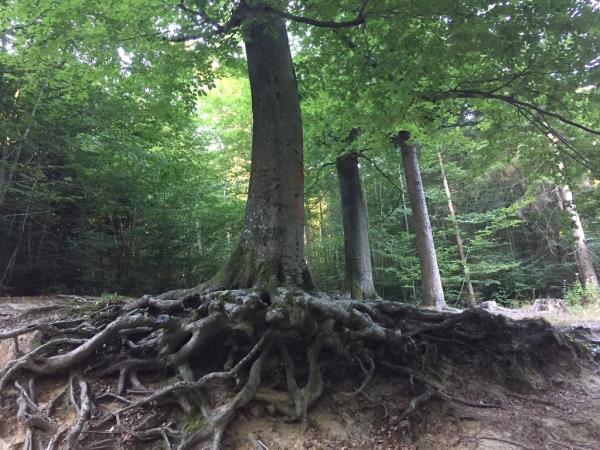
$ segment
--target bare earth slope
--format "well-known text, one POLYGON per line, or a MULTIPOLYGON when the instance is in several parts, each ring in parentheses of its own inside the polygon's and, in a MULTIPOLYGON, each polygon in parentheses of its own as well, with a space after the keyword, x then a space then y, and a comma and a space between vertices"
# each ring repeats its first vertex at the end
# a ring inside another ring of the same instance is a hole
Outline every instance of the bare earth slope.
MULTIPOLYGON (((404 376, 375 376, 357 395, 346 395, 359 389, 360 380, 347 373, 349 381, 326 387, 326 393, 309 411, 307 428, 286 421, 268 402, 254 400, 239 412, 224 436, 223 448, 244 450, 311 449, 600 449, 600 376, 593 364, 576 375, 566 380, 562 375, 530 386, 495 384, 473 374, 466 365, 461 373, 447 373, 440 376, 440 385, 452 385, 452 402, 433 399, 420 403, 412 393, 411 379, 404 376), (416 410, 407 418, 401 417, 412 400, 416 410)), ((21 326, 37 317, 59 316, 66 310, 85 307, 87 299, 79 297, 56 296, 48 297, 0 298, 0 332, 21 326)), ((596 340, 600 324, 594 317, 571 316, 567 313, 501 310, 496 312, 515 319, 536 316, 546 317, 576 336, 590 337, 592 341, 596 340)), ((13 402, 3 402, 0 406, 0 450, 24 448, 25 429, 17 419, 13 402)), ((64 379, 48 380, 37 387, 37 404, 44 407, 64 390, 64 379)), ((12 340, 0 341, 0 371, 15 355, 15 347, 12 340)), ((114 390, 114 380, 101 379, 89 386, 95 397, 114 390)), ((99 448, 165 448, 164 442, 136 444, 125 441, 99 448)), ((26 351, 36 346, 35 332, 18 337, 19 351, 26 351)), ((57 426, 70 427, 77 414, 65 407, 57 415, 63 422, 57 426)), ((135 425, 136 416, 126 416, 123 427, 135 425)), ((122 407, 115 401, 104 406, 109 410, 122 407)), ((152 387, 153 379, 144 379, 145 386, 152 387)), ((346 374, 339 374, 342 381, 346 374)))

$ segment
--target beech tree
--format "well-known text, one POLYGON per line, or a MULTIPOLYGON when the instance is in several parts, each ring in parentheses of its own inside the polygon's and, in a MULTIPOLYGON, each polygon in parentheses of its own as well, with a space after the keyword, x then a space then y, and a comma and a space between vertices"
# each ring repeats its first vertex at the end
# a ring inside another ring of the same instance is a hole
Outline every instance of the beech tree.
POLYGON ((406 181, 406 186, 409 196, 415 229, 415 240, 421 268, 421 286, 422 292, 421 305, 425 307, 434 307, 438 309, 444 309, 446 305, 437 259, 430 220, 415 146, 408 142, 410 138, 410 133, 401 130, 394 138, 394 143, 399 147, 404 165, 406 181))
MULTIPOLYGON (((293 68, 285 22, 283 18, 270 12, 248 10, 247 24, 243 30, 252 96, 253 128, 250 184, 245 216, 245 223, 239 246, 230 259, 211 282, 226 287, 241 287, 289 285, 312 287, 304 256, 304 189, 303 134, 297 83, 293 68)), ((244 14, 246 5, 243 1, 235 14, 244 14)))
POLYGON ((371 255, 368 233, 368 221, 358 166, 358 155, 354 153, 347 153, 336 158, 336 166, 339 182, 344 233, 344 249, 346 273, 346 282, 350 290, 351 297, 358 300, 378 298, 373 282, 371 255))
MULTIPOLYGON (((3 328, 0 339, 14 340, 14 358, 0 372, 0 394, 16 402, 16 416, 27 430, 26 448, 36 448, 47 439, 51 449, 62 443, 72 448, 106 446, 106 434, 116 446, 161 439, 181 450, 207 445, 219 450, 228 425, 250 401, 267 401, 278 414, 308 427, 308 410, 338 379, 338 373, 359 374, 348 381, 357 386, 350 394, 362 394, 373 377, 394 375, 417 394, 398 415, 401 421, 432 399, 467 405, 494 407, 498 405, 463 400, 464 391, 440 374, 462 374, 466 363, 473 364, 472 380, 532 386, 545 376, 562 376, 581 366, 580 356, 590 359, 585 347, 569 339, 542 320, 512 321, 475 309, 464 312, 427 311, 411 305, 377 299, 359 302, 323 292, 307 291, 311 284, 304 258, 303 139, 298 90, 285 22, 314 27, 299 38, 305 51, 315 51, 311 41, 323 37, 318 28, 335 29, 311 64, 338 53, 338 45, 353 53, 347 60, 324 63, 324 72, 298 73, 307 90, 320 74, 337 89, 342 89, 346 108, 333 101, 325 110, 350 112, 334 115, 334 130, 355 123, 380 136, 403 125, 404 117, 415 117, 414 129, 443 115, 434 105, 456 106, 457 98, 475 98, 472 91, 454 86, 469 80, 484 89, 484 100, 509 100, 530 114, 549 112, 495 92, 515 81, 530 81, 528 56, 536 41, 557 41, 570 49, 582 36, 547 35, 548 24, 573 16, 572 1, 551 9, 552 1, 542 1, 549 15, 520 2, 489 3, 483 10, 480 2, 462 1, 441 14, 439 1, 421 4, 392 1, 281 2, 241 0, 237 2, 149 3, 142 0, 125 1, 117 8, 113 2, 58 2, 40 13, 38 1, 18 0, 9 3, 16 17, 0 15, 14 46, 37 62, 31 69, 36 77, 53 67, 62 77, 71 67, 90 66, 84 73, 110 93, 120 84, 135 84, 139 106, 156 95, 166 102, 184 100, 213 85, 220 61, 239 66, 239 38, 244 41, 252 97, 253 133, 250 181, 243 229, 237 250, 213 279, 197 288, 124 301, 81 301, 80 307, 35 311, 3 328), (42 408, 36 404, 36 380, 67 373, 69 400, 77 412, 68 432, 54 427, 52 407, 42 408), (21 353, 17 338, 37 330, 44 344, 21 353), (496 48, 490 57, 479 38, 504 44, 502 37, 515 35, 516 49, 496 48), (164 402, 175 403, 174 421, 168 424, 153 413, 164 402), (106 415, 93 404, 118 399, 125 406, 106 415), (163 74, 160 84, 133 83, 137 70, 153 81, 154 70, 163 74), (122 45, 131 41, 137 54, 130 57, 122 45), (140 424, 135 430, 120 427, 130 420, 140 424), (374 31, 353 31, 368 21, 374 31), (345 67, 339 79, 329 74, 345 67), (194 427, 177 426, 188 418, 194 427), (153 382, 153 390, 145 389, 146 380, 153 382), (96 383, 104 383, 100 396, 96 383)), ((415 149, 405 136, 400 139, 420 242, 425 305, 444 308, 444 300, 415 149)), ((573 20, 585 28, 576 14, 573 20)))
MULTIPOLYGON (((212 34, 228 34, 240 27, 244 42, 251 89, 253 118, 251 170, 244 225, 239 246, 215 277, 198 288, 225 288, 271 287, 284 285, 312 288, 312 280, 306 265, 304 253, 304 179, 303 134, 297 80, 294 71, 285 21, 289 20, 329 28, 345 28, 364 24, 363 12, 367 2, 363 4, 355 19, 343 22, 323 21, 302 17, 273 7, 271 2, 241 0, 233 9, 228 20, 223 25, 215 22, 204 8, 196 9, 180 4, 181 9, 192 16, 212 34)), ((201 34, 175 36, 174 41, 196 40, 201 34)))
MULTIPOLYGON (((600 293, 600 287, 594 265, 594 259, 592 254, 589 249, 581 219, 576 206, 572 190, 567 182, 566 169, 563 161, 561 159, 558 163, 559 177, 562 183, 558 188, 558 199, 560 207, 567 212, 571 223, 571 230, 574 242, 575 255, 579 272, 579 278, 582 284, 591 295, 597 298, 600 293)), ((584 301, 594 300, 594 298, 586 298, 584 301)))
POLYGON ((574 202, 573 194, 568 185, 559 186, 560 201, 562 206, 568 213, 572 224, 572 233, 575 244, 575 253, 577 260, 577 264, 579 268, 579 277, 583 285, 592 291, 598 293, 599 286, 597 276, 595 270, 593 257, 588 247, 582 223, 574 202))

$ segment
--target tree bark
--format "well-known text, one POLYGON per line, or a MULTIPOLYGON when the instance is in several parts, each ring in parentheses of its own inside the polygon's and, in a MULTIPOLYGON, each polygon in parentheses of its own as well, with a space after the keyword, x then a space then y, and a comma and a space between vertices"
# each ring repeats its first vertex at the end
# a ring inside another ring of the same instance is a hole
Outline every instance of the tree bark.
POLYGON ((356 152, 339 156, 336 160, 336 166, 340 187, 342 214, 344 233, 345 265, 346 282, 350 290, 351 297, 358 300, 378 298, 373 282, 372 268, 368 232, 368 221, 358 168, 358 162, 356 152))
POLYGON ((468 304, 471 308, 476 306, 476 299, 473 287, 470 278, 470 273, 460 233, 452 200, 451 193, 444 166, 442 155, 438 151, 438 155, 445 193, 446 194, 449 213, 452 222, 455 230, 455 237, 461 263, 463 267, 464 275, 468 293, 468 304))
POLYGON ((575 205, 572 192, 568 184, 565 184, 559 188, 560 199, 563 207, 569 215, 572 225, 572 234, 575 240, 575 250, 579 272, 580 281, 588 288, 596 289, 598 292, 599 286, 598 279, 594 267, 593 257, 588 247, 583 226, 575 205))
POLYGON ((410 136, 408 132, 400 132, 395 138, 395 142, 400 148, 403 161, 408 193, 412 211, 415 230, 416 246, 420 262, 422 291, 421 306, 426 307, 434 307, 440 310, 445 308, 446 306, 437 260, 430 221, 415 147, 408 142, 410 136))
POLYGON ((572 224, 571 228, 575 243, 575 252, 577 263, 579 270, 579 278, 582 284, 587 288, 596 292, 596 294, 600 293, 600 287, 596 273, 594 268, 593 257, 588 247, 582 223, 576 207, 571 189, 567 180, 566 168, 561 156, 559 144, 557 138, 550 134, 549 137, 556 145, 555 152, 557 156, 557 163, 560 177, 562 184, 558 189, 559 199, 559 205, 568 213, 572 224))
POLYGON ((239 245, 230 258, 213 280, 212 284, 242 288, 259 286, 263 287, 285 285, 311 287, 312 283, 306 265, 304 251, 304 183, 302 123, 297 83, 293 67, 286 27, 284 19, 262 11, 251 17, 243 30, 252 100, 253 124, 251 171, 244 225, 239 245))

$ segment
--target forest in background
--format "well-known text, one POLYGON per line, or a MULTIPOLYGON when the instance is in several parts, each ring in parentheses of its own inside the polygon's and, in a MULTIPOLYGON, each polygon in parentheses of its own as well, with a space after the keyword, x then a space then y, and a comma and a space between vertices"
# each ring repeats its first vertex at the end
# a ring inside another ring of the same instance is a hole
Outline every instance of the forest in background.
MULTIPOLYGON (((197 68, 198 48, 184 52, 169 43, 160 45, 161 58, 151 58, 157 47, 124 40, 109 52, 102 45, 103 33, 87 34, 89 49, 58 37, 41 46, 16 50, 8 28, 0 50, 0 125, 3 137, 0 165, 0 285, 4 293, 16 295, 57 292, 136 295, 194 286, 212 276, 235 248, 242 227, 249 171, 252 117, 242 49, 237 54, 210 58, 211 73, 197 68), (43 57, 44 45, 70 48, 61 59, 43 57)), ((507 304, 545 296, 558 297, 577 290, 577 265, 569 216, 560 203, 557 187, 569 182, 592 254, 600 255, 599 138, 576 128, 563 126, 564 141, 557 147, 529 116, 529 112, 489 98, 449 99, 438 102, 416 102, 408 93, 440 90, 460 78, 463 87, 489 69, 487 59, 469 60, 470 53, 459 46, 445 48, 427 37, 441 22, 414 21, 403 33, 403 42, 420 44, 389 56, 378 38, 398 39, 378 21, 371 37, 351 30, 332 34, 318 29, 304 35, 298 24, 291 27, 295 66, 300 87, 305 135, 307 263, 319 289, 344 291, 343 229, 335 159, 340 154, 357 151, 368 215, 375 286, 381 297, 409 301, 419 298, 420 274, 400 154, 389 139, 390 124, 413 131, 416 140, 446 298, 450 304, 462 304, 467 293, 442 180, 438 153, 443 160, 477 299, 507 304), (353 129, 366 130, 352 143, 346 138, 353 129), (391 70, 403 76, 384 78, 391 70), (402 66, 405 59, 418 70, 402 66), (461 73, 455 64, 463 58, 461 73)), ((597 56, 592 47, 574 50, 578 43, 552 40, 567 28, 587 28, 593 16, 581 14, 547 28, 548 42, 529 54, 508 55, 518 70, 506 86, 529 93, 527 98, 550 109, 577 111, 577 123, 598 124, 597 56), (568 69, 540 75, 544 68, 531 66, 554 54, 553 68, 566 61, 568 69), (586 79, 577 74, 576 65, 588 68, 586 79), (566 60, 573 51, 581 52, 579 61, 566 60)), ((516 24, 507 21, 479 43, 500 52, 511 52, 516 24), (511 38, 499 43, 497 35, 511 38)), ((470 38, 469 32, 459 29, 465 42, 470 38)), ((106 20, 102 27, 118 26, 106 20)))

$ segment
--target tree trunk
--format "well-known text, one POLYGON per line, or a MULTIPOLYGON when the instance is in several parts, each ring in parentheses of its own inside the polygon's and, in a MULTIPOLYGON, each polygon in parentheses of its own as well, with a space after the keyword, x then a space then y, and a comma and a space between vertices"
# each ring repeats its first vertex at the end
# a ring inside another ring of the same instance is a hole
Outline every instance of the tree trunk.
POLYGON ((443 183, 448 204, 449 214, 455 230, 455 237, 460 259, 463 269, 468 292, 468 304, 471 308, 476 306, 476 300, 474 290, 470 278, 470 273, 460 233, 452 200, 451 193, 446 175, 441 153, 438 152, 438 155, 443 183))
POLYGON ((297 83, 293 67, 286 27, 284 19, 263 12, 252 18, 244 30, 244 37, 251 90, 253 118, 253 127, 251 171, 244 225, 239 245, 230 258, 210 284, 233 288, 242 288, 258 286, 266 287, 284 285, 308 287, 312 285, 304 254, 304 184, 302 123, 297 83))
POLYGON ((415 147, 408 142, 410 135, 406 132, 400 132, 395 139, 395 143, 400 146, 403 161, 408 193, 412 211, 415 230, 416 246, 420 262, 422 291, 421 306, 442 309, 446 306, 437 260, 430 221, 415 147))
POLYGON ((567 179, 566 168, 561 155, 558 140, 552 135, 549 136, 556 145, 555 152, 557 156, 557 162, 560 178, 563 185, 558 188, 559 200, 559 205, 568 212, 572 225, 571 228, 575 243, 575 251, 579 273, 579 279, 584 286, 597 294, 600 293, 600 287, 593 263, 593 257, 588 247, 582 223, 575 204, 572 192, 567 179))
MULTIPOLYGON (((405 230, 407 234, 410 234, 410 230, 407 211, 406 202, 405 191, 404 184, 401 177, 401 173, 399 174, 400 178, 401 196, 402 201, 403 213, 404 222, 405 226, 405 230)), ((416 291, 415 284, 414 280, 411 280, 411 284, 412 294, 415 299, 416 297, 416 291)))
POLYGON ((599 286, 598 281, 593 262, 593 257, 588 247, 582 223, 574 202, 572 191, 568 185, 565 184, 559 188, 560 198, 564 209, 568 212, 572 225, 572 234, 575 240, 575 250, 579 272, 579 277, 581 281, 586 287, 598 290, 599 286))
POLYGON ((351 153, 339 156, 336 160, 336 165, 340 188, 342 213, 344 232, 345 266, 346 283, 350 289, 351 297, 358 300, 378 298, 373 283, 372 267, 368 234, 368 221, 358 168, 357 153, 351 153))

